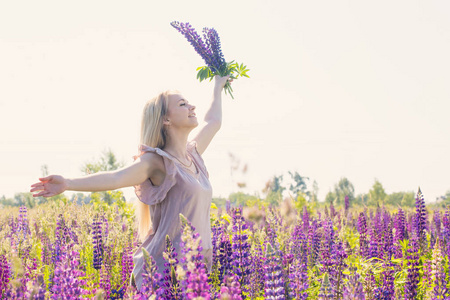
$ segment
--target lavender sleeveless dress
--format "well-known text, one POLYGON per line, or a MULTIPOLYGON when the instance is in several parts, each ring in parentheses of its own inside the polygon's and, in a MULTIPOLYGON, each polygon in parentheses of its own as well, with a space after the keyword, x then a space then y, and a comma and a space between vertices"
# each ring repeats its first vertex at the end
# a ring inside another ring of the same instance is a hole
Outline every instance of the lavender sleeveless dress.
POLYGON ((155 152, 163 158, 166 171, 165 179, 160 186, 153 186, 149 179, 134 188, 139 200, 149 205, 153 231, 136 251, 133 256, 134 266, 133 272, 137 287, 141 289, 144 260, 142 248, 146 249, 155 260, 159 271, 163 276, 164 266, 163 252, 165 245, 165 236, 169 235, 180 258, 181 225, 179 214, 183 214, 192 224, 202 239, 203 255, 209 271, 211 269, 212 259, 212 249, 210 219, 210 209, 212 198, 212 190, 209 180, 209 176, 203 160, 197 149, 195 140, 187 143, 187 151, 197 169, 196 175, 163 150, 143 145, 139 146, 140 154, 134 158, 136 159, 146 152, 155 152))

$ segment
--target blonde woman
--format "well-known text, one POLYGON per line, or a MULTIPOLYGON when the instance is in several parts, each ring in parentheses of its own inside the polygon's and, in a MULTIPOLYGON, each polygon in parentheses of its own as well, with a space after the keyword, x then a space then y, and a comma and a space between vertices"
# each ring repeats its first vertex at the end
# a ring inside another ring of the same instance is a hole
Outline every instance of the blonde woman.
POLYGON ((140 201, 137 211, 139 222, 138 230, 142 245, 134 254, 134 275, 137 287, 141 288, 144 260, 141 248, 146 249, 155 259, 159 272, 163 273, 164 267, 163 253, 166 234, 171 238, 178 253, 181 239, 181 224, 179 218, 180 213, 187 217, 198 232, 202 240, 203 254, 209 271, 211 267, 212 253, 210 218, 210 206, 212 198, 212 191, 207 170, 201 155, 206 149, 221 126, 222 114, 222 91, 229 77, 216 76, 212 103, 204 119, 206 124, 192 140, 188 141, 189 134, 198 124, 194 106, 178 92, 165 91, 146 103, 143 112, 141 128, 141 144, 134 163, 120 170, 98 173, 79 178, 70 179, 57 175, 40 178, 38 183, 32 185, 31 192, 39 192, 32 196, 50 197, 62 193, 67 190, 76 191, 104 191, 133 186, 140 201))

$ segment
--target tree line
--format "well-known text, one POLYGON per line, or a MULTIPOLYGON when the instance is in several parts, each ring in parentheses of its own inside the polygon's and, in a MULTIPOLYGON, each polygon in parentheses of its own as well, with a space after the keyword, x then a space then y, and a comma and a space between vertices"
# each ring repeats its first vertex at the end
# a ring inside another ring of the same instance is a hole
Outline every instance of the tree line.
MULTIPOLYGON (((346 197, 349 206, 361 205, 368 206, 381 206, 385 205, 411 207, 415 206, 415 191, 401 191, 388 194, 380 181, 376 179, 372 187, 367 193, 355 194, 355 188, 348 178, 342 177, 326 195, 324 199, 318 199, 318 182, 300 174, 296 171, 288 171, 287 174, 275 175, 266 182, 260 193, 251 194, 241 191, 247 185, 242 180, 237 182, 237 191, 232 193, 226 198, 213 198, 213 203, 217 206, 225 207, 228 203, 233 206, 269 205, 278 206, 284 199, 291 199, 299 209, 308 204, 316 206, 323 204, 332 204, 337 207, 344 206, 346 197)), ((123 162, 118 161, 114 153, 109 149, 102 153, 99 159, 86 162, 81 166, 82 173, 86 175, 98 172, 116 170, 124 166, 123 162)), ((31 193, 15 193, 13 198, 0 197, 0 206, 26 206, 30 208, 45 202, 59 200, 70 201, 64 194, 49 198, 40 197, 34 198, 31 193)), ((80 205, 94 202, 109 205, 118 201, 126 201, 120 191, 111 191, 86 194, 82 193, 73 194, 70 200, 80 205)), ((242 167, 238 158, 230 153, 232 177, 236 172, 246 173, 248 168, 246 164, 242 167)), ((444 207, 450 205, 450 189, 446 194, 436 199, 434 205, 444 207)), ((41 169, 43 178, 48 175, 48 167, 44 164, 41 169)))

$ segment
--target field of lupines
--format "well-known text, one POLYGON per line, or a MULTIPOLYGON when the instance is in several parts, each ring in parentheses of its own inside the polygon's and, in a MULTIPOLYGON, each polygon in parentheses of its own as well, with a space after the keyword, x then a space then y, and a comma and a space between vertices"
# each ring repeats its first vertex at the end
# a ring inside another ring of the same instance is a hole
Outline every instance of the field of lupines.
POLYGON ((141 291, 129 285, 133 265, 132 254, 138 245, 135 219, 132 205, 120 201, 112 205, 80 205, 60 200, 41 205, 28 211, 26 207, 3 209, 0 219, 0 292, 3 299, 80 299, 85 298, 108 299, 450 299, 448 291, 448 255, 450 251, 450 211, 426 211, 423 195, 418 191, 415 210, 389 209, 383 207, 367 208, 350 208, 347 200, 344 207, 335 209, 332 205, 310 212, 306 207, 298 213, 291 202, 285 201, 278 207, 265 207, 259 203, 253 207, 217 209, 213 207, 211 214, 213 241, 213 270, 208 274, 202 261, 199 237, 189 222, 181 216, 183 240, 181 253, 176 253, 170 239, 166 239, 166 270, 157 270, 151 256, 146 255, 146 270, 141 291))

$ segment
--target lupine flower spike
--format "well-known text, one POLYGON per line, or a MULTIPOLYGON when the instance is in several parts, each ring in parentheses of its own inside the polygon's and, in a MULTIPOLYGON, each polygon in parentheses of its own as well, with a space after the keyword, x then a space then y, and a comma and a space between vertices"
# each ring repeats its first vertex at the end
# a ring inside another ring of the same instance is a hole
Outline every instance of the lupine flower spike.
MULTIPOLYGON (((175 29, 185 36, 189 43, 193 46, 195 50, 202 58, 205 62, 206 66, 197 68, 198 73, 196 78, 202 81, 209 78, 211 79, 216 75, 223 76, 221 77, 230 75, 231 80, 240 77, 249 77, 247 74, 248 70, 246 66, 237 63, 233 61, 228 63, 226 62, 222 52, 220 39, 217 31, 213 28, 203 28, 203 39, 189 23, 183 23, 174 21, 170 23, 175 29)), ((233 98, 231 85, 227 82, 225 86, 225 92, 229 94, 233 98)))

